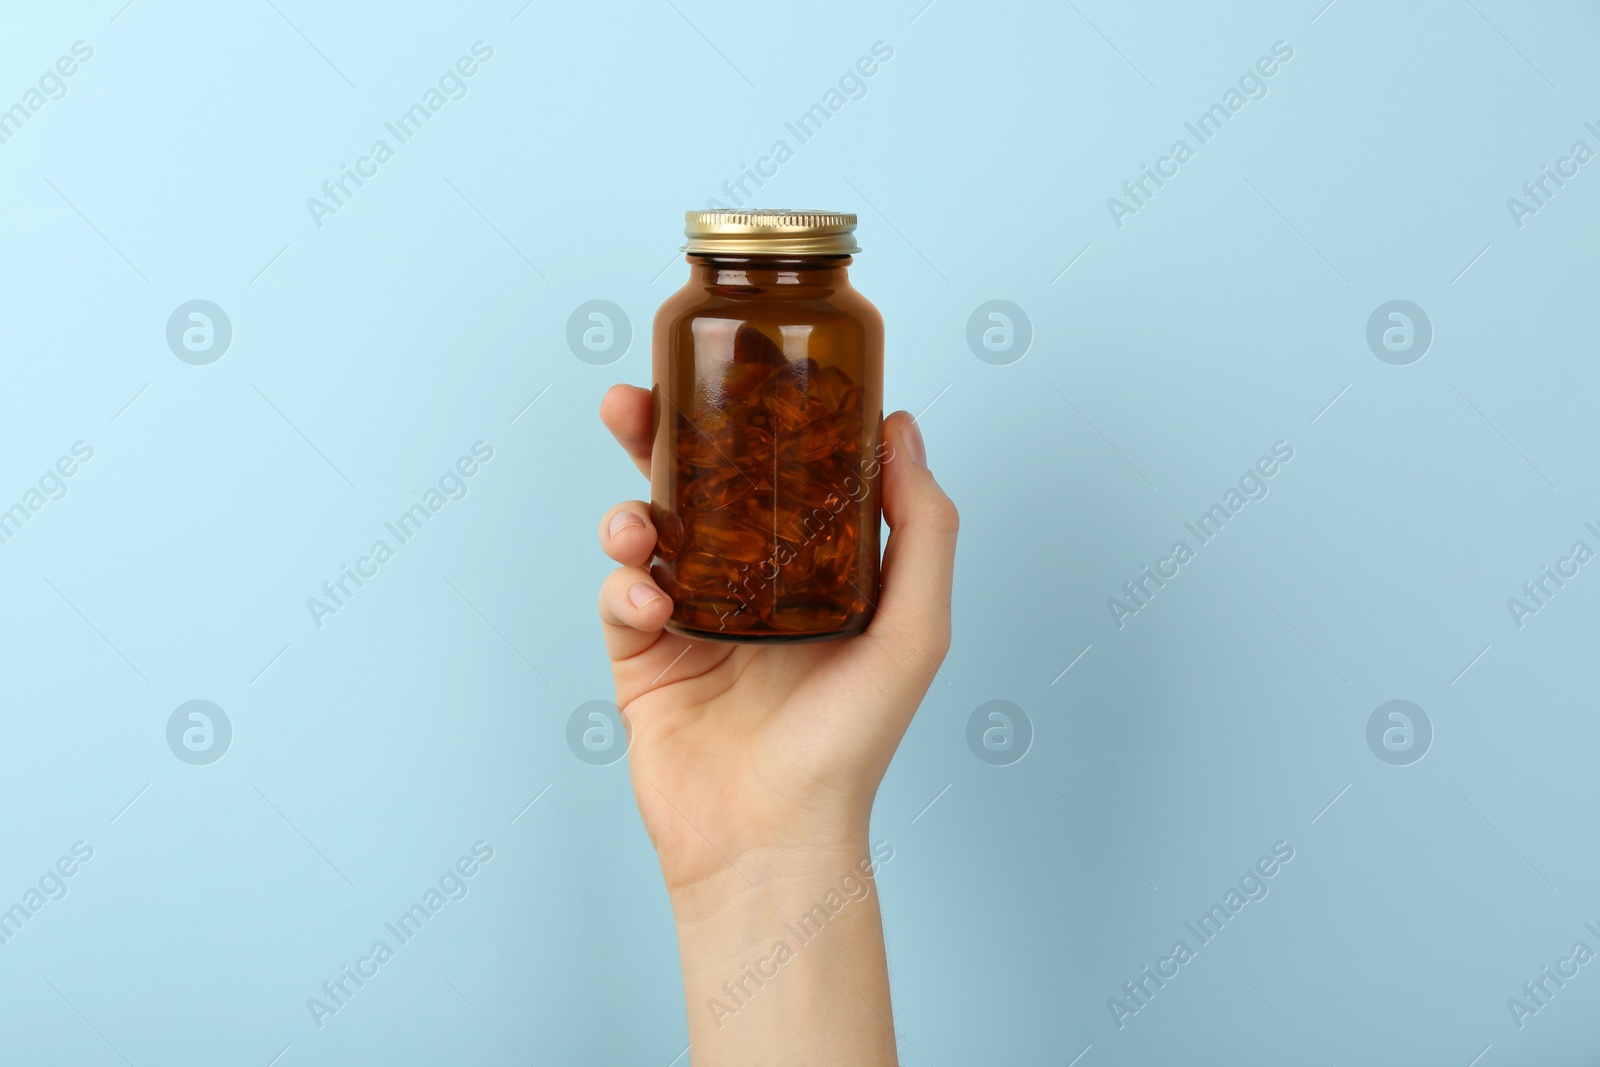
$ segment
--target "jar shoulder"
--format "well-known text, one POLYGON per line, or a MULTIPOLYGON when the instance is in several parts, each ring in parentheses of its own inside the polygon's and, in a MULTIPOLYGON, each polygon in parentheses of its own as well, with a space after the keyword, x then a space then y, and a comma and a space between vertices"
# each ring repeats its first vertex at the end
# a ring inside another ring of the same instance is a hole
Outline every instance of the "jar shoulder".
POLYGON ((781 319, 798 324, 846 320, 858 323, 870 330, 882 331, 883 319, 877 307, 858 290, 848 286, 835 286, 811 294, 775 292, 770 288, 754 293, 731 294, 701 285, 689 284, 670 296, 658 309, 654 322, 656 329, 669 329, 688 320, 700 318, 721 318, 751 320, 781 319))

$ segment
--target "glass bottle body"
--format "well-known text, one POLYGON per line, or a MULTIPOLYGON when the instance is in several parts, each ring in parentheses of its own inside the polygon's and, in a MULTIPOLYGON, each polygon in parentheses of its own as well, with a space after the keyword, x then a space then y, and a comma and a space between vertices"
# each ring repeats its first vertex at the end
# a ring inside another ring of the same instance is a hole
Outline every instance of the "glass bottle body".
POLYGON ((762 643, 824 640, 851 636, 866 628, 878 595, 883 339, 882 316, 848 281, 849 256, 690 255, 691 279, 657 313, 653 331, 654 423, 651 512, 659 537, 651 574, 675 602, 668 630, 692 638, 762 643))

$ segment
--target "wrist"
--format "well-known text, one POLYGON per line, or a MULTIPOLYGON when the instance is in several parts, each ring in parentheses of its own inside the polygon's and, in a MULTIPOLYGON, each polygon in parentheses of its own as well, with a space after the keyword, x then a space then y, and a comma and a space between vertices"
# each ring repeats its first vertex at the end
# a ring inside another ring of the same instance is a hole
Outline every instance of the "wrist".
POLYGON ((695 1064, 848 1062, 878 1064, 895 1062, 887 972, 876 883, 877 869, 894 855, 887 843, 870 844, 863 833, 857 841, 748 853, 716 876, 672 893, 695 1064))
POLYGON ((667 886, 680 936, 715 932, 719 937, 744 930, 754 937, 770 931, 775 920, 780 926, 790 909, 815 903, 832 892, 847 901, 876 893, 874 881, 879 867, 893 857, 893 849, 885 842, 871 844, 864 830, 858 834, 817 840, 799 844, 769 845, 746 850, 732 857, 719 869, 692 882, 667 886))
POLYGON ((736 818, 729 812, 685 811, 675 805, 664 818, 646 819, 668 893, 680 918, 723 908, 724 904, 735 907, 753 885, 776 892, 805 887, 870 855, 868 836, 871 806, 867 803, 771 803, 744 810, 736 818))

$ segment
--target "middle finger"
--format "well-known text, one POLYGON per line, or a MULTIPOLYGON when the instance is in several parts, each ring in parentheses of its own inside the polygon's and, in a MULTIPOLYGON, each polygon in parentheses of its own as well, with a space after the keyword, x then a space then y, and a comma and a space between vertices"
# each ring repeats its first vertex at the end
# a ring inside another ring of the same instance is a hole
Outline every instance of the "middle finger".
POLYGON ((657 539, 657 532, 650 519, 648 504, 635 500, 619 504, 606 512, 598 527, 599 538, 602 549, 609 558, 625 566, 645 566, 653 555, 657 539))

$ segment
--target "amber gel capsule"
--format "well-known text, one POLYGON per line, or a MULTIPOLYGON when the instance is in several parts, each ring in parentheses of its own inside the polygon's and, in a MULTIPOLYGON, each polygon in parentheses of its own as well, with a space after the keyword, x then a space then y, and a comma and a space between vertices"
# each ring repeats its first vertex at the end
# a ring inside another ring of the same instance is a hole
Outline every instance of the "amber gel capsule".
POLYGON ((757 643, 826 640, 859 634, 872 616, 878 594, 883 348, 882 318, 852 286, 847 273, 857 246, 854 214, 780 210, 687 212, 685 233, 690 279, 656 313, 653 336, 654 414, 651 511, 659 536, 651 574, 675 602, 667 630, 693 638, 757 643))

